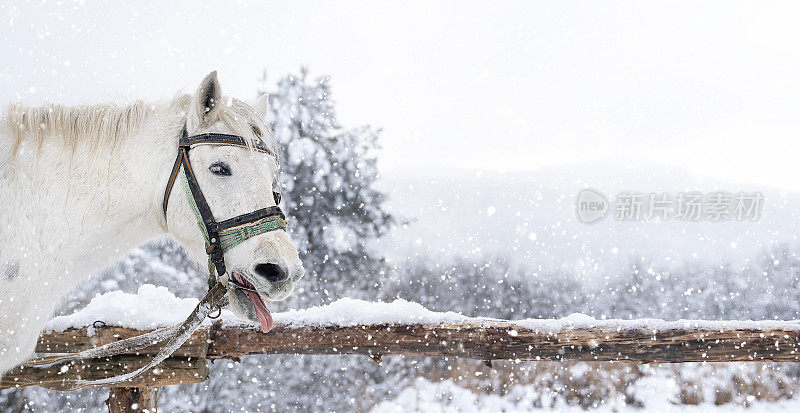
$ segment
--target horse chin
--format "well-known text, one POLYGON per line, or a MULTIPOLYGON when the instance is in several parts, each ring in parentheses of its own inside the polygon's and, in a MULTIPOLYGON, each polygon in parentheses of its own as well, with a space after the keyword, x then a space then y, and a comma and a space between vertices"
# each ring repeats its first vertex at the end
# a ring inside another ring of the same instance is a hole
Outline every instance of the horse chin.
POLYGON ((269 310, 264 302, 256 293, 235 288, 228 291, 228 299, 232 309, 238 317, 249 320, 258 324, 261 326, 261 331, 266 333, 273 329, 273 319, 269 310))
POLYGON ((260 323, 253 305, 245 294, 240 290, 236 288, 228 289, 227 295, 231 309, 237 317, 257 323, 260 323))

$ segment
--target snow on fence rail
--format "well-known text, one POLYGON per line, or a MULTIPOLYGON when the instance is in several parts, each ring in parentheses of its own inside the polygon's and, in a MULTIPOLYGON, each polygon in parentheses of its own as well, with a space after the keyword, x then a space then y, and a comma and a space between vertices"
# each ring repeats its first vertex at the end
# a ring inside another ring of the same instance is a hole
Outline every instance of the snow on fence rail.
MULTIPOLYGON (((276 326, 269 334, 260 333, 257 326, 236 321, 231 313, 224 310, 222 320, 205 324, 170 358, 157 368, 129 383, 126 387, 153 387, 200 382, 209 378, 208 360, 243 357, 252 354, 354 354, 368 356, 379 362, 382 356, 438 356, 471 358, 490 362, 496 360, 529 361, 550 360, 625 361, 637 363, 755 361, 800 362, 800 321, 725 321, 599 320, 579 314, 556 320, 504 320, 466 317, 455 313, 432 312, 418 304, 400 300, 389 303, 378 303, 349 299, 343 299, 325 306, 274 314, 276 326)), ((86 308, 70 316, 56 318, 50 324, 51 331, 43 333, 36 348, 38 353, 61 353, 78 351, 135 335, 145 331, 173 323, 191 310, 197 300, 176 298, 163 288, 143 286, 136 295, 117 292, 96 297, 86 308), (97 329, 92 325, 94 320, 103 320, 106 326, 97 329)), ((106 359, 64 363, 41 368, 17 368, 3 377, 0 388, 37 385, 61 390, 65 380, 102 378, 127 372, 147 362, 156 349, 148 348, 133 354, 106 359)))

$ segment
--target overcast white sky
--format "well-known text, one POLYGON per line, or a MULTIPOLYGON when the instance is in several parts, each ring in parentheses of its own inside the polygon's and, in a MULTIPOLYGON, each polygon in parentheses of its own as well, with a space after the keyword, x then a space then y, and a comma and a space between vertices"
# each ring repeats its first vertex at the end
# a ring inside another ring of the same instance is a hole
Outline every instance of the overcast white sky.
POLYGON ((193 91, 206 72, 217 68, 224 91, 233 96, 253 99, 262 68, 268 68, 272 80, 302 65, 309 65, 313 74, 331 74, 340 120, 346 125, 370 124, 384 128, 382 166, 389 168, 448 166, 502 170, 523 170, 588 161, 651 162, 692 169, 697 173, 731 181, 769 184, 789 189, 800 189, 800 58, 800 4, 771 2, 766 8, 739 2, 461 2, 344 2, 252 3, 128 2, 122 7, 93 2, 49 2, 32 5, 5 2, 0 7, 0 101, 84 103, 172 97, 177 91, 193 91))

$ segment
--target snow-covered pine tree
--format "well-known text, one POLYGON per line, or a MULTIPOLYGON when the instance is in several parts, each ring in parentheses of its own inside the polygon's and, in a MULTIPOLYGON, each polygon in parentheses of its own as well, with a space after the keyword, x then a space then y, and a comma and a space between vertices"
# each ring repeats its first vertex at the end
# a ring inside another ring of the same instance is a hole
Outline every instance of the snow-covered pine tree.
POLYGON ((321 300, 333 299, 343 296, 361 296, 360 292, 373 288, 383 267, 383 259, 368 250, 369 242, 382 235, 392 222, 392 217, 383 207, 384 195, 374 187, 378 172, 376 162, 377 141, 380 131, 368 126, 346 129, 338 123, 328 77, 319 77, 311 82, 307 69, 301 68, 299 75, 290 74, 279 81, 275 90, 270 90, 265 73, 259 94, 269 94, 269 109, 267 120, 284 152, 282 166, 283 205, 290 218, 291 236, 301 252, 307 275, 292 300, 296 304, 300 302, 318 304, 321 300))

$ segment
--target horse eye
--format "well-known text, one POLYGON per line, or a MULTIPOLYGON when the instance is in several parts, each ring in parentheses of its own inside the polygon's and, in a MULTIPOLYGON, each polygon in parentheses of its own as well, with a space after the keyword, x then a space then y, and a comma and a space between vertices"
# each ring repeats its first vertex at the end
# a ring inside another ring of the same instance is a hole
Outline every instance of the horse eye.
POLYGON ((208 169, 215 175, 222 176, 230 176, 232 175, 230 167, 226 163, 218 161, 213 163, 208 169))

